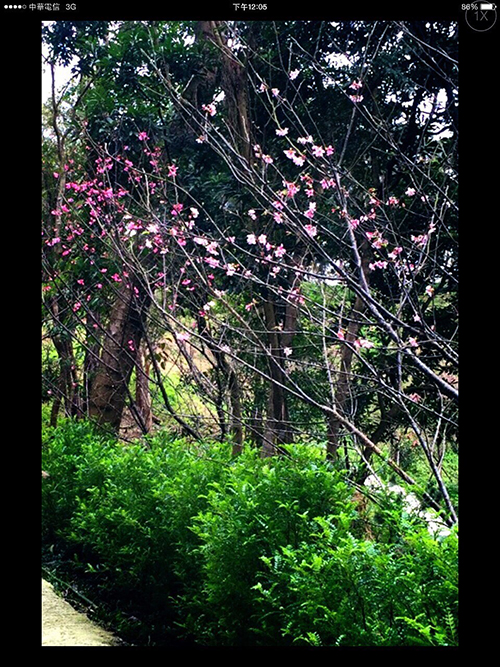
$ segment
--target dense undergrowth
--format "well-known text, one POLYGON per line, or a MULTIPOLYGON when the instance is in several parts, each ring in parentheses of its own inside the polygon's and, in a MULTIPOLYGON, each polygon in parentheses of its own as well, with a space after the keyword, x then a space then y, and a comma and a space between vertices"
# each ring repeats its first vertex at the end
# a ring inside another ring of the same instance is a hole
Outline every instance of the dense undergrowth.
POLYGON ((95 432, 88 423, 67 421, 43 434, 42 466, 50 475, 42 481, 42 527, 44 552, 55 562, 55 556, 108 604, 116 631, 134 643, 165 645, 183 641, 204 645, 430 646, 458 644, 458 540, 456 532, 439 541, 432 538, 423 520, 405 513, 402 503, 383 499, 362 508, 342 472, 335 470, 309 448, 294 447, 291 457, 264 459, 251 447, 233 459, 230 446, 217 443, 193 444, 161 434, 142 444, 125 445, 95 432))

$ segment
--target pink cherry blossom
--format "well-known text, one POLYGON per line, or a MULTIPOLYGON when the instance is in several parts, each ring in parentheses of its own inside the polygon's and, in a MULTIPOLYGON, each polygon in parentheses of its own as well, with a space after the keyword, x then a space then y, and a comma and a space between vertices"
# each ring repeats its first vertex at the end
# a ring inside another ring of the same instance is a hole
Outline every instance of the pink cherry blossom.
POLYGON ((416 190, 414 188, 408 187, 405 193, 408 196, 413 196, 416 194, 416 190))
POLYGON ((284 355, 287 357, 289 357, 292 353, 293 352, 292 348, 288 347, 284 347, 283 350, 284 355))
POLYGON ((306 224, 304 227, 305 231, 310 235, 308 236, 315 237, 317 234, 317 227, 313 225, 309 224, 306 224))
POLYGON ((373 263, 370 263, 369 266, 370 270, 380 269, 384 269, 387 268, 388 263, 385 261, 380 260, 373 263))
POLYGON ((214 104, 209 104, 207 105, 202 105, 202 110, 209 114, 210 116, 214 116, 216 113, 216 108, 214 104))
POLYGON ((255 234, 252 233, 247 235, 247 243, 253 245, 254 245, 258 242, 257 241, 255 234))
POLYGON ((303 165, 305 162, 305 157, 302 155, 299 154, 293 157, 292 156, 292 161, 298 166, 303 166, 303 165))
POLYGON ((211 257, 207 257, 206 256, 205 261, 211 268, 217 268, 219 265, 219 260, 215 258, 211 257))
POLYGON ((389 253, 389 258, 392 259, 396 259, 403 250, 402 247, 398 247, 395 247, 391 253, 389 253))
POLYGON ((257 239, 259 243, 263 245, 267 243, 267 237, 265 234, 261 234, 257 239))
POLYGON ((286 136, 288 133, 289 129, 287 128, 280 128, 276 130, 276 135, 279 136, 286 136))
POLYGON ((416 236, 415 235, 411 235, 411 240, 418 245, 422 246, 426 245, 426 244, 428 240, 428 237, 425 233, 424 235, 420 235, 416 236))
POLYGON ((430 285, 425 288, 425 290, 426 294, 431 297, 434 295, 434 288, 430 285))
POLYGON ((141 141, 148 140, 149 138, 146 132, 143 131, 138 134, 138 139, 141 141))
POLYGON ((354 345, 356 349, 364 348, 365 349, 369 349, 374 347, 374 343, 366 339, 361 338, 354 341, 354 345))
POLYGON ((178 167, 177 166, 172 164, 168 166, 168 177, 176 178, 175 177, 177 173, 178 169, 178 167))
POLYGON ((361 89, 363 85, 362 82, 358 81, 355 81, 351 83, 350 88, 357 90, 361 89))
POLYGON ((304 215, 310 219, 312 219, 315 213, 316 209, 316 203, 314 202, 312 202, 309 204, 309 208, 305 211, 304 215))
POLYGON ((289 77, 292 81, 293 80, 299 75, 300 71, 299 69, 296 69, 289 72, 289 77))
POLYGON ((254 220, 258 219, 256 213, 254 209, 250 209, 249 211, 248 209, 248 215, 254 220))
POLYGON ((280 244, 274 251, 275 256, 279 258, 283 257, 286 253, 286 249, 284 248, 283 244, 280 244))
POLYGON ((296 184, 292 182, 288 182, 284 181, 283 183, 287 189, 286 196, 289 198, 293 197, 300 189, 300 187, 296 185, 296 184))
POLYGON ((217 255, 218 253, 218 249, 217 251, 218 246, 217 242, 213 241, 206 246, 206 251, 212 254, 217 255))
POLYGON ((325 150, 323 147, 314 145, 312 148, 312 152, 314 156, 315 157, 323 157, 324 153, 325 155, 325 150))

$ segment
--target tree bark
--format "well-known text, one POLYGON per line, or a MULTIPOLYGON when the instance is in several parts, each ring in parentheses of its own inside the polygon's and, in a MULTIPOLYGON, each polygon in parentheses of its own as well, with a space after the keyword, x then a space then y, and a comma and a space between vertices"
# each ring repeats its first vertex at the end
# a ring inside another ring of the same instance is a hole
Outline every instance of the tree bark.
MULTIPOLYGON (((77 389, 77 382, 76 367, 73 350, 72 340, 68 330, 59 334, 54 333, 51 338, 58 355, 59 363, 59 376, 57 384, 57 394, 52 405, 50 421, 51 426, 56 426, 59 412, 62 404, 64 403, 65 415, 69 417, 80 415, 80 407, 77 389)), ((54 324, 62 328, 62 324, 59 318, 59 304, 56 296, 51 300, 50 307, 51 314, 54 324)))
MULTIPOLYGON (((341 353, 340 366, 335 391, 335 403, 336 411, 342 415, 346 415, 348 411, 348 404, 350 399, 352 366, 354 354, 353 344, 358 337, 362 323, 363 313, 368 309, 363 299, 357 294, 350 315, 344 342, 341 343, 341 353)), ((327 416, 327 459, 336 461, 341 441, 342 423, 330 412, 327 416)), ((368 274, 369 254, 365 246, 365 251, 362 256, 361 267, 366 279, 368 274)))
POLYGON ((131 285, 123 283, 118 291, 116 300, 111 312, 108 329, 105 336, 102 353, 97 372, 91 387, 89 406, 89 415, 101 424, 106 424, 117 432, 120 426, 128 388, 128 384, 133 368, 137 361, 137 355, 143 334, 145 316, 149 306, 150 298, 136 287, 139 295, 135 295, 131 285))
POLYGON ((220 30, 222 21, 199 21, 198 30, 206 39, 216 45, 221 54, 222 76, 221 84, 226 96, 228 112, 228 122, 236 148, 241 156, 250 164, 252 157, 251 148, 252 144, 249 117, 248 94, 247 85, 244 67, 228 47, 220 30))
POLYGON ((138 350, 136 369, 136 407, 142 419, 143 428, 146 432, 150 432, 152 425, 151 394, 149 384, 149 379, 150 363, 145 354, 145 346, 143 341, 138 350))
MULTIPOLYGON (((275 305, 272 301, 265 299, 264 304, 264 311, 269 348, 269 372, 272 379, 269 388, 266 422, 263 440, 263 456, 270 456, 276 454, 280 444, 290 443, 293 439, 284 387, 286 380, 282 367, 285 359, 277 325, 275 305)), ((291 342, 291 336, 286 341, 291 342)))

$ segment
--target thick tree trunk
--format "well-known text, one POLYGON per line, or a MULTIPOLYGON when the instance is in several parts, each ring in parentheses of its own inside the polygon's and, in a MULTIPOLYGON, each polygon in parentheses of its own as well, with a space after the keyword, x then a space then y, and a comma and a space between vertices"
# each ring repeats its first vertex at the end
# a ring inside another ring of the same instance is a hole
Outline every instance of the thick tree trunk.
POLYGON ((145 295, 140 293, 136 296, 132 287, 123 283, 118 292, 116 301, 110 315, 108 330, 105 336, 102 353, 97 372, 91 387, 89 406, 89 415, 102 424, 106 424, 116 431, 119 429, 128 389, 128 384, 133 367, 137 360, 137 354, 143 334, 143 325, 150 299, 145 295))
MULTIPOLYGON (((59 412, 62 404, 64 404, 65 415, 71 417, 80 415, 80 411, 79 400, 77 390, 77 383, 76 366, 74 358, 72 341, 69 332, 64 332, 52 336, 52 341, 57 352, 59 361, 59 376, 57 384, 57 394, 52 405, 50 422, 51 426, 56 426, 59 412)), ((53 299, 50 307, 54 323, 59 324, 59 305, 57 299, 53 299)))
POLYGON ((142 341, 137 355, 136 376, 136 407, 141 418, 142 422, 142 427, 147 434, 151 430, 152 424, 151 395, 149 384, 149 379, 150 363, 147 359, 145 353, 145 346, 142 341))
POLYGON ((232 52, 220 31, 222 22, 218 21, 198 21, 198 32, 203 35, 206 39, 216 45, 220 52, 221 57, 222 73, 221 84, 227 99, 228 117, 228 124, 232 134, 235 147, 243 158, 250 164, 252 157, 251 148, 252 144, 249 117, 247 82, 243 65, 232 52))

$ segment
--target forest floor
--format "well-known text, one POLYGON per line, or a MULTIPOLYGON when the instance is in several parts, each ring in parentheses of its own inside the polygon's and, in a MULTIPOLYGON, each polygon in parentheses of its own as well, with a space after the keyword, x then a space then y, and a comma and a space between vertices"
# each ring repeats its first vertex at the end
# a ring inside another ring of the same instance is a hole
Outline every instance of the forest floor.
POLYGON ((98 626, 83 613, 76 610, 62 597, 56 593, 52 585, 42 578, 42 646, 114 646, 119 645, 120 641, 107 631, 98 626))

